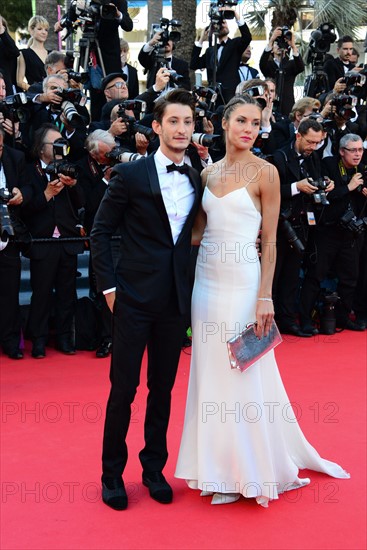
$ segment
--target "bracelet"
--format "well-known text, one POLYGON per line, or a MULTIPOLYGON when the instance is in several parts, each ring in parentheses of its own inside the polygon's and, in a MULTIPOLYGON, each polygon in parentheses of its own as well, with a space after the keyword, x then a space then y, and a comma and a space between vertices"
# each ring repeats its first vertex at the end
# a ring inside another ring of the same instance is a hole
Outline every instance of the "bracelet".
POLYGON ((273 298, 261 297, 256 300, 258 301, 265 301, 270 302, 274 301, 271 299, 273 298))

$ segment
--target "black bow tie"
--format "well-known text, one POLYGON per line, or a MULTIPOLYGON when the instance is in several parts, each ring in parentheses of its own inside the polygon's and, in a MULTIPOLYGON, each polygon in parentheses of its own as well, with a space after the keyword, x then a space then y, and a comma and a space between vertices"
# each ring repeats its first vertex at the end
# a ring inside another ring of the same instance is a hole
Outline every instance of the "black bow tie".
POLYGON ((189 166, 186 164, 180 165, 180 166, 173 163, 171 165, 167 165, 167 172, 169 173, 175 171, 177 171, 181 173, 182 174, 188 174, 189 170, 189 166))
POLYGON ((170 57, 166 57, 165 60, 167 62, 171 62, 172 60, 172 58, 170 57))

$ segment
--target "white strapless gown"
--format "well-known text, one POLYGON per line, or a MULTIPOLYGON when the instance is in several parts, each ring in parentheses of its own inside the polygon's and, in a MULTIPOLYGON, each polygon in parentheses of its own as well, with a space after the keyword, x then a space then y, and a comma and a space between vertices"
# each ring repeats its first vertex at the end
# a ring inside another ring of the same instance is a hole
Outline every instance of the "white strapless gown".
POLYGON ((348 474, 338 465, 322 458, 305 438, 297 422, 281 379, 272 351, 243 373, 230 367, 226 345, 226 341, 250 322, 254 322, 258 287, 260 279, 260 266, 255 244, 262 218, 245 187, 218 198, 206 186, 203 197, 203 207, 207 215, 207 224, 199 251, 192 302, 193 346, 187 402, 183 432, 175 476, 186 480, 190 488, 217 493, 239 493, 246 497, 255 497, 258 503, 266 506, 269 500, 278 498, 279 493, 305 485, 310 481, 298 479, 298 471, 305 468, 325 473, 338 478, 349 478, 348 474))

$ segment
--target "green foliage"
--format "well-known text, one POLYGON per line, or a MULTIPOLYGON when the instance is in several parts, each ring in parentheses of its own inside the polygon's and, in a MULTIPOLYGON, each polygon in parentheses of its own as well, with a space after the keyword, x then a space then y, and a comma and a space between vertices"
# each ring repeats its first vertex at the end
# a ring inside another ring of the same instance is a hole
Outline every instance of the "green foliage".
POLYGON ((31 0, 7 0, 1 3, 0 13, 6 20, 8 25, 8 29, 12 32, 16 31, 18 27, 22 28, 26 28, 28 22, 32 15, 32 4, 31 0))

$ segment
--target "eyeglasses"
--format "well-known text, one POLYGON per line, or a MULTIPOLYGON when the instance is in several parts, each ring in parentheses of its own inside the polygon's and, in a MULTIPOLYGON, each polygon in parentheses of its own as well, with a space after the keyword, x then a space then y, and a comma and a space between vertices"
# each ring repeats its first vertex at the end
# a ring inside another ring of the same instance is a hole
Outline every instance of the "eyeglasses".
POLYGON ((106 90, 112 89, 112 88, 116 87, 118 89, 125 87, 126 87, 126 83, 124 82, 117 82, 112 85, 106 88, 106 90))
POLYGON ((363 148, 350 148, 344 147, 343 149, 349 152, 354 153, 363 153, 363 148))

